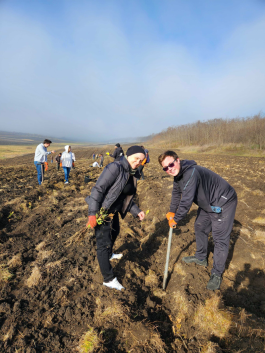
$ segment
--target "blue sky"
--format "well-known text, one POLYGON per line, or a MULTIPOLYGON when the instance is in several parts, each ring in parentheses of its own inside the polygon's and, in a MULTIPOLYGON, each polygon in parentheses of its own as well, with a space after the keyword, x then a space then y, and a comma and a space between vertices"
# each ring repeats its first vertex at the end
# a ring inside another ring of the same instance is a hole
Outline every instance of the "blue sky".
POLYGON ((125 0, 121 1, 43 0, 1 0, 0 5, 0 110, 1 130, 34 133, 45 135, 91 141, 102 141, 107 139, 143 136, 158 132, 170 126, 217 118, 247 117, 265 111, 265 0, 217 0, 213 1, 181 0, 125 0))

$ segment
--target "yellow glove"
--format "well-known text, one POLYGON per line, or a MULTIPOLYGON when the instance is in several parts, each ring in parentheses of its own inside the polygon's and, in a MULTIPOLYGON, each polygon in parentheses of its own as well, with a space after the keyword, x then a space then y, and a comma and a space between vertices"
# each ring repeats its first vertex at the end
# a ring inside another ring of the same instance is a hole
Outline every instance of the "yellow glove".
POLYGON ((109 152, 106 152, 106 155, 109 155, 109 152))

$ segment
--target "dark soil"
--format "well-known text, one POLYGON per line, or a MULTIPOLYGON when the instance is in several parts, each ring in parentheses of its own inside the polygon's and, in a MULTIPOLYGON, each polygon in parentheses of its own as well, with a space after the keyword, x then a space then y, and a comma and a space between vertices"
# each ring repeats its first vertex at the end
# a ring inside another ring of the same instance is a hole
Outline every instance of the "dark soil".
MULTIPOLYGON (((183 256, 192 255, 195 251, 194 224, 197 206, 193 206, 188 215, 174 232, 170 258, 168 283, 165 293, 162 288, 167 245, 168 226, 165 216, 169 208, 173 179, 161 170, 157 160, 160 150, 150 149, 151 163, 144 168, 145 180, 139 181, 137 199, 142 210, 150 212, 142 223, 129 214, 121 223, 121 231, 115 246, 117 252, 123 252, 123 258, 113 264, 116 276, 127 290, 120 292, 104 287, 96 256, 94 232, 86 229, 87 215, 87 206, 84 200, 90 192, 102 170, 90 167, 93 150, 81 149, 76 152, 76 168, 70 172, 70 185, 64 185, 63 170, 56 171, 56 165, 50 163, 43 186, 38 186, 36 172, 31 155, 5 160, 0 168, 0 266, 0 351, 9 353, 58 352, 79 352, 80 338, 92 327, 101 341, 94 351, 117 352, 265 352, 265 347, 265 189, 265 158, 256 158, 202 155, 184 155, 180 158, 191 159, 221 175, 236 189, 239 199, 226 269, 220 290, 215 293, 206 290, 212 264, 213 240, 209 236, 209 266, 205 268, 195 265, 186 265, 181 260, 183 256), (204 310, 211 302, 218 302, 218 307, 209 320, 205 310, 205 319, 198 320, 200 309, 204 310), (229 325, 225 326, 217 313, 230 318, 229 325), (84 184, 85 175, 91 176, 91 182, 84 184), (9 280, 4 275, 8 269, 12 276, 9 280)), ((108 156, 104 164, 113 160, 108 156)))

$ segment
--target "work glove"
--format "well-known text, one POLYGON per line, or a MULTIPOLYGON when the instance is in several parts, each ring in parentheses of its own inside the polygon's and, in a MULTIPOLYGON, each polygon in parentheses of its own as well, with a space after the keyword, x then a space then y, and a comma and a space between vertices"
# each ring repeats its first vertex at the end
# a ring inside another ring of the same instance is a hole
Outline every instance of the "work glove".
POLYGON ((60 163, 60 167, 62 167, 62 163, 60 163))
POLYGON ((172 218, 173 219, 175 215, 176 214, 172 212, 168 212, 166 215, 167 220, 170 220, 172 218))
POLYGON ((45 171, 49 170, 48 169, 48 162, 44 162, 45 171))
POLYGON ((144 166, 146 163, 147 159, 145 158, 141 164, 144 166))
POLYGON ((94 226, 95 228, 97 224, 96 216, 94 215, 90 216, 88 218, 88 223, 86 225, 87 227, 91 227, 93 230, 94 226))
POLYGON ((175 213, 171 212, 168 212, 166 216, 167 220, 169 221, 168 224, 169 222, 169 227, 171 228, 175 228, 177 224, 174 220, 175 213))
POLYGON ((176 228, 177 223, 175 222, 173 218, 168 221, 170 229, 171 228, 176 228))
POLYGON ((106 155, 109 155, 109 152, 106 152, 106 155))

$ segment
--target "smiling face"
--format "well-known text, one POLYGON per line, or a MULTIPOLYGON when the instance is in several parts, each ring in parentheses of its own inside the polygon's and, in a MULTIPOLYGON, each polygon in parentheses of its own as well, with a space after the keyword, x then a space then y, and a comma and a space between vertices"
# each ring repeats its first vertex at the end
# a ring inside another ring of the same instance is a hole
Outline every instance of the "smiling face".
POLYGON ((166 173, 173 176, 177 176, 179 174, 180 168, 180 160, 178 157, 174 162, 174 158, 171 156, 167 156, 162 162, 162 167, 164 168, 168 167, 166 173), (172 164, 174 165, 171 167, 168 166, 172 164))
POLYGON ((127 159, 132 169, 137 169, 141 164, 145 158, 145 155, 142 153, 138 153, 131 155, 127 157, 127 159))

